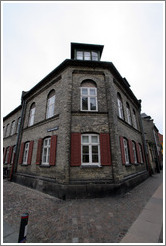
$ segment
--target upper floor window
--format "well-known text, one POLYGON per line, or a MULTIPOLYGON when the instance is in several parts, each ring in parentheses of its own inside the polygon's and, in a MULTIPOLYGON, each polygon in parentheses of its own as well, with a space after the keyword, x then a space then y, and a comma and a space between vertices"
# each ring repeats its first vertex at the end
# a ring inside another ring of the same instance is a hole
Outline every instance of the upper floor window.
POLYGON ((27 164, 28 157, 29 147, 29 142, 28 142, 26 143, 25 144, 24 149, 23 160, 23 164, 27 164))
POLYGON ((118 110, 118 114, 121 119, 124 119, 123 106, 122 100, 120 95, 118 92, 117 97, 118 110))
POLYGON ((76 59, 79 60, 88 60, 97 61, 99 60, 99 56, 98 52, 94 51, 76 51, 76 59))
POLYGON ((133 126, 137 129, 138 129, 136 115, 135 110, 133 110, 133 126))
POLYGON ((123 138, 124 149, 125 161, 126 164, 129 164, 129 150, 128 143, 127 139, 123 138))
POLYGON ((131 117, 130 108, 128 103, 126 103, 126 108, 127 116, 127 120, 128 124, 132 125, 131 124, 131 117))
POLYGON ((32 126, 34 123, 35 109, 35 103, 33 103, 30 108, 29 119, 29 121, 28 126, 32 126))
POLYGON ((10 132, 10 124, 8 124, 7 123, 6 132, 5 136, 8 137, 10 132))
POLYGON ((94 83, 89 80, 90 81, 83 82, 81 86, 81 110, 84 111, 96 111, 98 110, 97 99, 97 88, 96 88, 94 83))
POLYGON ((17 128, 16 133, 20 132, 19 131, 19 129, 21 121, 21 117, 19 117, 17 123, 17 128))
POLYGON ((13 121, 11 125, 11 131, 10 135, 13 135, 14 134, 15 126, 15 121, 13 121))
POLYGON ((55 90, 53 90, 48 94, 47 103, 47 108, 46 117, 47 119, 50 118, 55 115, 55 90))
POLYGON ((100 162, 100 152, 99 139, 99 135, 95 134, 84 134, 81 136, 82 154, 82 164, 87 164, 91 165, 98 164, 99 166, 100 162))
POLYGON ((50 155, 50 150, 51 138, 49 137, 47 138, 45 138, 43 142, 42 158, 42 165, 49 165, 50 155))

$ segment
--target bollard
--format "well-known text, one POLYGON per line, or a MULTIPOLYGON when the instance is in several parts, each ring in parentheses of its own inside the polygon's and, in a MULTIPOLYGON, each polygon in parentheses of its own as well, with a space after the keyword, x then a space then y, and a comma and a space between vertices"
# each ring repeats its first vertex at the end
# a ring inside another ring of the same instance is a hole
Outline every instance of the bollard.
POLYGON ((26 243, 27 230, 28 224, 28 220, 29 214, 27 213, 23 213, 25 214, 22 214, 21 218, 20 229, 19 234, 18 243, 26 243))

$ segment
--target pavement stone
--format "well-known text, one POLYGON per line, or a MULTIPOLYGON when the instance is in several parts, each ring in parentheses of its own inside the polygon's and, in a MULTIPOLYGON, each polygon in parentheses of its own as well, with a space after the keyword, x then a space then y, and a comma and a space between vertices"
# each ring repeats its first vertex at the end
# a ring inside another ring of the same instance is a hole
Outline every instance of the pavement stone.
MULTIPOLYGON (((3 187, 3 220, 18 231, 20 224, 20 219, 22 214, 28 212, 29 216, 27 239, 27 243, 119 243, 126 234, 145 206, 156 190, 162 183, 163 174, 161 172, 150 177, 135 188, 124 194, 102 198, 86 199, 61 200, 57 198, 15 183, 4 180, 3 187)), ((159 241, 162 237, 161 235, 159 241)))

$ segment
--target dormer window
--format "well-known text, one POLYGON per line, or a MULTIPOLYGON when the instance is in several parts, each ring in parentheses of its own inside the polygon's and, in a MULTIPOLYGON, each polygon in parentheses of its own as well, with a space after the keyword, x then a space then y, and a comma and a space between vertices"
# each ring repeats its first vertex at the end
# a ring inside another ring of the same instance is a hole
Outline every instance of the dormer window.
POLYGON ((99 59, 99 57, 98 52, 94 51, 76 51, 76 59, 79 60, 89 60, 98 61, 99 59))
POLYGON ((96 61, 100 61, 103 49, 104 46, 102 45, 89 44, 77 43, 71 43, 71 59, 77 60, 96 61))

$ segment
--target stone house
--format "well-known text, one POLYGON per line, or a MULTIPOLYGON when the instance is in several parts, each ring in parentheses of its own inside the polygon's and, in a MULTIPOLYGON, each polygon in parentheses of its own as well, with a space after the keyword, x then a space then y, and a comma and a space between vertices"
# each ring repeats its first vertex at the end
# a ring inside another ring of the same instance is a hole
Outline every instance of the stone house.
POLYGON ((66 59, 57 67, 30 90, 22 93, 21 101, 21 105, 4 118, 4 167, 9 166, 10 168, 9 177, 14 181, 57 196, 64 199, 70 197, 75 197, 100 196, 125 190, 139 183, 148 177, 148 169, 146 159, 144 152, 144 141, 140 115, 141 107, 141 100, 138 100, 133 93, 127 80, 121 76, 112 62, 104 62, 100 60, 103 49, 103 45, 99 45, 71 43, 71 59, 66 59))
POLYGON ((159 132, 153 121, 150 116, 149 116, 144 113, 142 114, 141 115, 142 119, 143 127, 145 138, 147 148, 148 156, 148 160, 151 171, 153 174, 157 172, 158 174, 162 168, 161 157, 161 145, 159 139, 159 132))

